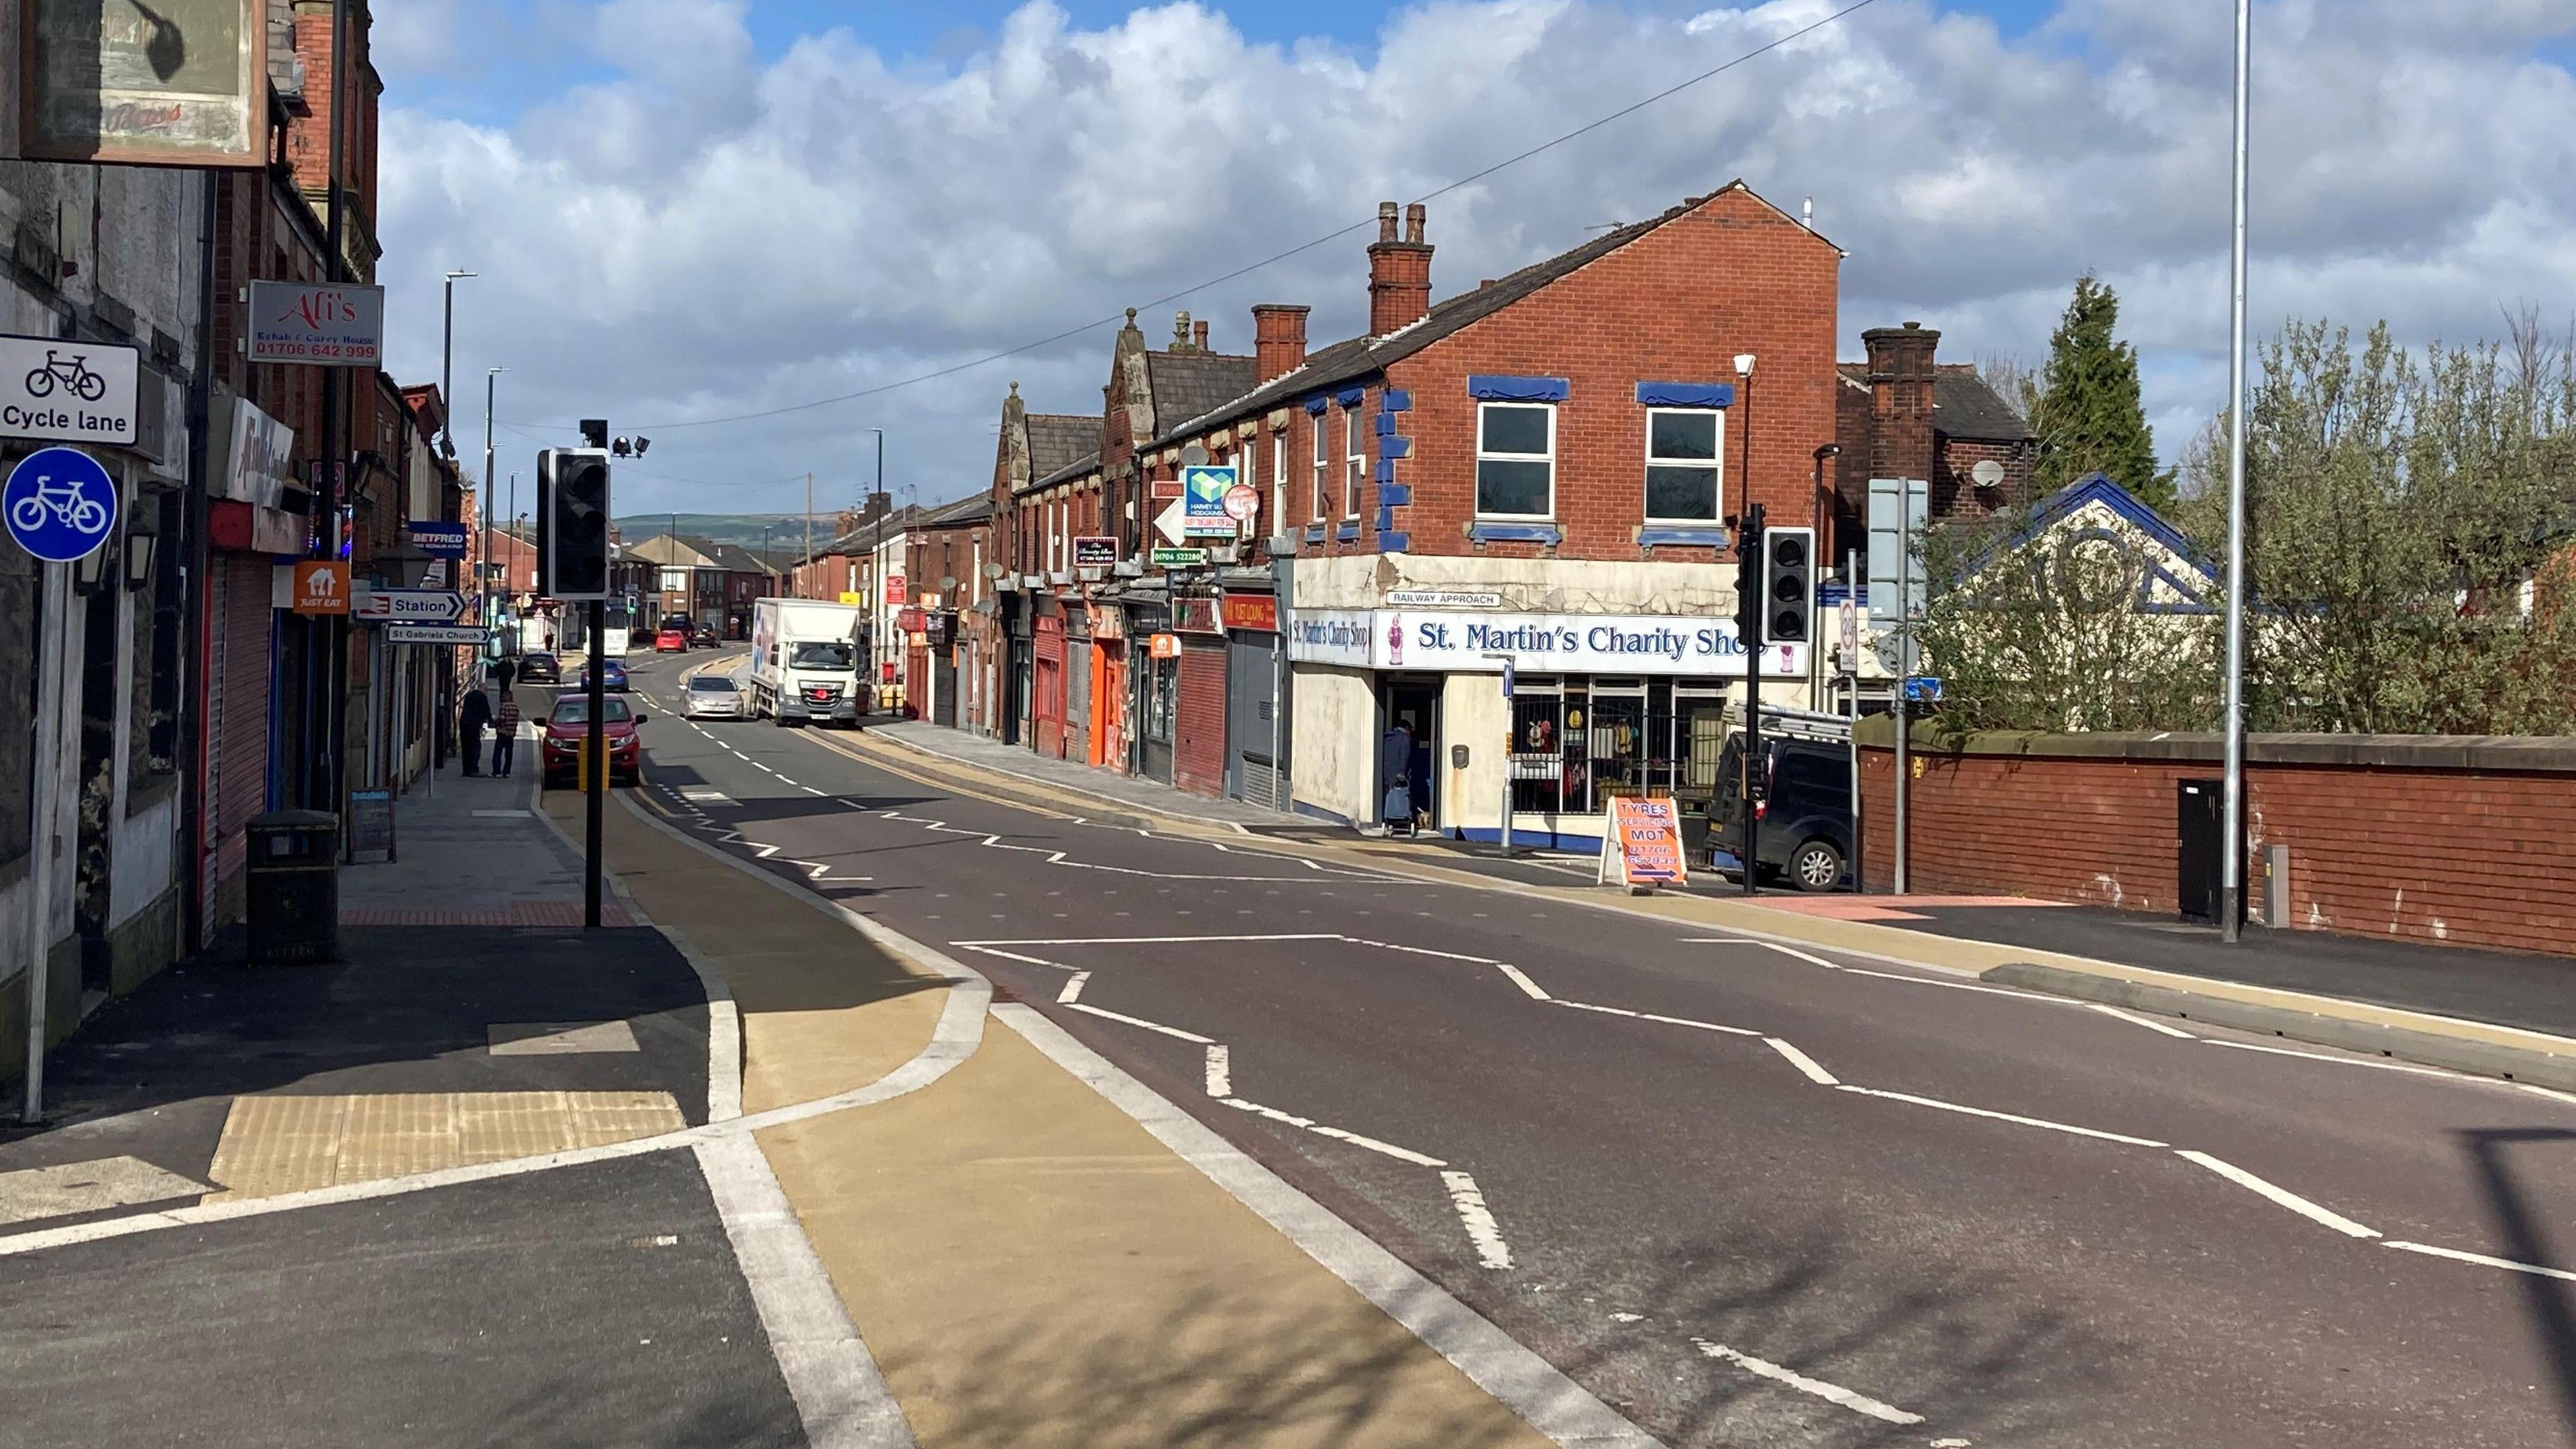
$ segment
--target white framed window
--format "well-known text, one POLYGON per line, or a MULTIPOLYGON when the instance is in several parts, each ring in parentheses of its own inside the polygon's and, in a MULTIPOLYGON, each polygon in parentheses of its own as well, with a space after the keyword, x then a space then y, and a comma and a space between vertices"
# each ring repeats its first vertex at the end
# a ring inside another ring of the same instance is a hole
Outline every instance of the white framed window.
POLYGON ((1286 433, 1283 429, 1271 434, 1271 475, 1273 496, 1272 515, 1274 528, 1284 532, 1289 518, 1288 502, 1286 492, 1288 474, 1286 433))
MULTIPOLYGON (((1238 482, 1258 489, 1257 472, 1257 440, 1238 440, 1235 446, 1233 460, 1238 469, 1238 482)), ((1254 518, 1243 522, 1242 530, 1246 536, 1259 536, 1258 510, 1254 518)))
POLYGON ((1343 510, 1344 518, 1356 518, 1360 513, 1367 471, 1365 413, 1363 405, 1354 405, 1344 409, 1346 447, 1343 510))
POLYGON ((1650 522, 1714 524, 1722 517, 1722 478, 1724 450, 1724 412, 1712 409, 1649 409, 1647 413, 1643 517, 1650 522))
POLYGON ((1328 427, 1322 413, 1310 413, 1309 424, 1312 446, 1312 520, 1320 523, 1330 515, 1331 471, 1328 446, 1328 427))
POLYGON ((1555 404, 1485 402, 1479 404, 1476 503, 1478 516, 1502 518, 1552 518, 1556 411, 1555 404))

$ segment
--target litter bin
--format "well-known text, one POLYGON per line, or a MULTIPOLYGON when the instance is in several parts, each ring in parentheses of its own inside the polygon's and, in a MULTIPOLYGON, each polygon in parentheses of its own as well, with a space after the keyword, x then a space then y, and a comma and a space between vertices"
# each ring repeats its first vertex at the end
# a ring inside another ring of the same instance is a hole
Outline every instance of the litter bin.
POLYGON ((247 923, 249 958, 252 964, 301 964, 332 961, 337 957, 337 889, 339 817, 319 811, 278 811, 254 817, 247 825, 247 923))

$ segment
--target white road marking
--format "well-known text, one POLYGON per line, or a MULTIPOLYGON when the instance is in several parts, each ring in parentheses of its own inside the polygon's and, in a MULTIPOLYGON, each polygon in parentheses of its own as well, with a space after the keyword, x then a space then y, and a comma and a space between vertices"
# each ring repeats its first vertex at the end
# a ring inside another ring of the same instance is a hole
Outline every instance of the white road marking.
POLYGON ((1230 1051, 1224 1044, 1212 1044, 1205 1049, 1204 1086, 1209 1096, 1221 1099, 1233 1097, 1230 1075, 1230 1051))
POLYGON ((1434 1168, 1446 1167, 1445 1161, 1371 1137, 1332 1126, 1238 1097, 1221 1098, 1227 1106, 1361 1147, 1411 1164, 1434 1168))
POLYGON ((1690 1341, 1707 1357, 1729 1363, 1767 1379, 1778 1382, 1860 1414, 1892 1424, 1909 1426, 1925 1422, 1922 1416, 1901 1410, 1868 1396, 1806 1375, 1703 1339, 1694 1338, 1690 1341))
POLYGON ((1072 1009, 1201 1045, 1213 1044, 1212 1039, 1198 1034, 1079 1002, 1069 1004, 1072 1009))
POLYGON ((2436 1068, 2370 1058, 2341 1056, 2320 1052, 2296 1050, 2267 1044, 2207 1039, 2209 1045, 2264 1054, 2298 1058, 2332 1064, 2361 1067, 2474 1082, 2480 1079, 2436 1068))
POLYGON ((747 1136, 733 1136, 696 1143, 695 1153, 809 1443, 819 1449, 905 1449, 917 1442, 760 1148, 747 1136))
POLYGON ((1070 977, 1057 998, 1059 1004, 1070 1005, 1078 1003, 1081 991, 1091 975, 1090 971, 1076 971, 1070 977))
POLYGON ((2571 1282, 2576 1282, 2576 1272, 2408 1241, 2384 1241, 2386 1247, 2460 1262, 2571 1282))
POLYGON ((960 948, 982 954, 1029 964, 1070 971, 1075 969, 1064 964, 1028 955, 979 944, 951 942, 960 948))
POLYGON ((2194 1033, 2162 1023, 2146 1016, 2103 1003, 2084 1003, 2093 1011, 2110 1016, 2170 1037, 2189 1040, 2197 1039, 2194 1033))
POLYGON ((1777 942, 1766 941, 1759 943, 1773 950, 1827 969, 1840 970, 1845 969, 1838 964, 1806 951, 1777 942))
POLYGON ((1779 1037, 1764 1037, 1764 1041, 1810 1080, 1821 1085, 1836 1086, 1840 1084, 1834 1076, 1797 1047, 1779 1037))
POLYGON ((1533 1000, 1547 1001, 1552 999, 1549 994, 1518 968, 1507 963, 1496 962, 1496 967, 1533 1000))
POLYGON ((1639 1019, 1731 1035, 1751 1037, 1760 1036, 1760 1032, 1745 1028, 1691 1019, 1642 1012, 1636 1014, 1639 1019))
POLYGON ((824 796, 826 792, 810 786, 801 786, 807 793, 817 796, 824 796))
POLYGON ((2311 1220, 2355 1238, 2378 1238, 2379 1233, 2212 1155, 2194 1150, 2177 1149, 2177 1155, 2311 1220))
POLYGON ((1891 1100, 1895 1100, 1945 1111, 1981 1117, 2091 1138, 2150 1148, 2168 1148, 2168 1143, 2047 1120, 1973 1107, 1905 1093, 1840 1084, 1838 1090, 1891 1100))
POLYGON ((950 944, 969 949, 978 949, 988 946, 1033 946, 1216 943, 1305 940, 1351 940, 1335 933, 1296 933, 1291 934, 1161 936, 1002 939, 977 941, 957 941, 950 944))
POLYGON ((2576 1095, 2534 1083, 2518 1083, 2513 1084, 2525 1091, 2570 1104, 2576 1104, 2576 1095))
POLYGON ((1477 1249, 1481 1264, 1488 1269, 1504 1270, 1513 1267, 1512 1257, 1481 1191, 1470 1174, 1455 1170, 1444 1170, 1441 1175, 1466 1233, 1477 1249))
POLYGON ((1633 1018, 1641 1017, 1641 1013, 1627 1009, 1561 999, 1553 999, 1554 1004, 1574 1009, 1633 1018))

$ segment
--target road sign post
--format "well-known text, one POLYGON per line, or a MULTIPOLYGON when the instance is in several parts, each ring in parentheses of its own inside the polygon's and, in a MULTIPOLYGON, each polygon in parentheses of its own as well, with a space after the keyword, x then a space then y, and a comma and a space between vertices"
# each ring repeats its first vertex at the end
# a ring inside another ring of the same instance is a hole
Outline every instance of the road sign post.
POLYGON ((55 636, 37 638, 38 696, 32 731, 34 769, 29 909, 25 944, 26 1062, 21 1121, 31 1126, 43 1122, 43 1070, 47 1031, 51 910, 57 811, 54 762, 63 754, 58 728, 65 686, 59 627, 69 609, 69 566, 99 550, 113 534, 120 500, 112 479, 96 461, 73 448, 49 447, 32 454, 14 467, 0 493, 0 521, 16 544, 43 563, 41 621, 55 636))

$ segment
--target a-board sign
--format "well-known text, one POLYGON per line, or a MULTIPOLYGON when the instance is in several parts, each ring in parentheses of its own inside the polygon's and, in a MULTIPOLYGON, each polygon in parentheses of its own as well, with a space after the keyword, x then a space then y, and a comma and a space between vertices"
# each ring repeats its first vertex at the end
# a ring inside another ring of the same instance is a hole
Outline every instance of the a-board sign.
POLYGON ((388 862, 396 860, 396 831, 394 802, 390 790, 351 790, 349 797, 347 850, 352 859, 361 852, 383 851, 388 862))
POLYGON ((1604 844, 1598 881, 1639 890, 1687 884, 1687 868, 1675 805, 1673 799, 1622 796, 1611 799, 1610 835, 1604 844))

